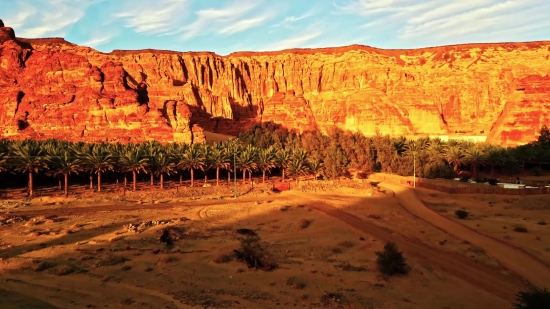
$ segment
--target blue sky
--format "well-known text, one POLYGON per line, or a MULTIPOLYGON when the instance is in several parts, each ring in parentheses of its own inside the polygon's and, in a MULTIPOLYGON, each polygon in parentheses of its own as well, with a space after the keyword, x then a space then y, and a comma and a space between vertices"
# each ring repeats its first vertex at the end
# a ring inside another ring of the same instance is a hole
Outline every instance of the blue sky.
POLYGON ((299 47, 323 47, 361 44, 384 48, 410 48, 461 43, 550 40, 550 0, 308 0, 0 0, 0 17, 6 25, 14 28, 18 37, 64 37, 71 42, 92 47, 105 52, 115 49, 139 49, 148 48, 184 51, 212 51, 222 55, 241 50, 254 51, 277 50, 299 47))

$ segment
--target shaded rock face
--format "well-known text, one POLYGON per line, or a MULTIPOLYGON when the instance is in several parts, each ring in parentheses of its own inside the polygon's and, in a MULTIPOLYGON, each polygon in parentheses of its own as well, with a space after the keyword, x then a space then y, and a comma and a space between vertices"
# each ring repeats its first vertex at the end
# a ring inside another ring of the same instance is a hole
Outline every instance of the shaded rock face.
POLYGON ((521 144, 535 139, 541 125, 550 123, 548 81, 550 73, 550 42, 459 45, 411 50, 382 50, 364 46, 260 53, 237 53, 221 57, 212 53, 182 53, 150 50, 136 51, 117 51, 107 54, 71 44, 61 39, 19 39, 20 45, 12 38, 0 45, 0 134, 7 136, 67 137, 72 139, 125 141, 151 139, 163 141, 199 141, 203 130, 226 134, 236 134, 261 121, 273 121, 295 131, 338 128, 371 134, 412 135, 485 135, 489 141, 505 145, 521 144), (23 47, 22 43, 32 46, 33 52, 23 47))

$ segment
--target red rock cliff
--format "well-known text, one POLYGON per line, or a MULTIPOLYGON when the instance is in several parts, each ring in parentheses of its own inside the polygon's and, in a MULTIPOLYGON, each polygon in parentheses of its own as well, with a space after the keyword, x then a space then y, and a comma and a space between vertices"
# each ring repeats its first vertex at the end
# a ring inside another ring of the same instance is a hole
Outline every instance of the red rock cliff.
POLYGON ((411 50, 385 50, 362 46, 255 53, 243 52, 222 56, 211 53, 182 53, 156 50, 120 51, 104 54, 90 48, 77 46, 60 39, 14 40, 13 30, 1 27, 0 34, 0 113, 0 133, 6 136, 64 136, 71 139, 110 140, 148 139, 189 141, 203 130, 234 135, 259 121, 272 121, 297 130, 319 129, 323 131, 336 127, 366 133, 453 135, 486 135, 490 141, 506 145, 524 143, 534 139, 541 125, 550 123, 550 42, 457 45, 411 50))

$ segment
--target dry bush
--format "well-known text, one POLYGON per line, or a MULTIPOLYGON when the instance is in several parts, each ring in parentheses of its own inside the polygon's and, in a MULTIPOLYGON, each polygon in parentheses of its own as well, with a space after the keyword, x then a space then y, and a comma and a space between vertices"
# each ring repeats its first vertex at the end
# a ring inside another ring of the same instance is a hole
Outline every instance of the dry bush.
POLYGON ((469 216, 469 212, 468 212, 464 210, 457 210, 456 209, 455 214, 459 219, 465 219, 469 216))
POLYGON ((97 266, 114 266, 116 265, 126 263, 124 262, 128 261, 130 260, 126 258, 121 256, 114 255, 110 255, 106 257, 98 262, 97 266))
POLYGON ((342 263, 334 266, 344 271, 363 272, 367 270, 365 267, 359 266, 355 266, 347 262, 344 262, 342 263))
POLYGON ((43 261, 45 262, 41 262, 38 266, 34 268, 34 271, 39 272, 41 272, 48 269, 55 267, 56 265, 55 263, 47 261, 43 261))
POLYGON ((257 233, 250 229, 246 228, 241 228, 236 230, 236 232, 239 234, 247 236, 257 236, 257 233))
POLYGON ((266 271, 276 269, 278 266, 274 261, 270 260, 266 252, 267 251, 264 245, 263 245, 259 236, 248 236, 245 238, 240 239, 241 246, 238 250, 234 250, 236 255, 236 259, 240 261, 245 262, 249 268, 261 269, 266 271))
POLYGON ((409 272, 409 268, 403 255, 398 249, 395 243, 391 242, 386 243, 382 252, 375 252, 377 256, 376 262, 378 266, 379 271, 384 274, 387 275, 407 274, 409 272))
POLYGON ((227 263, 233 260, 234 256, 235 255, 224 253, 223 253, 214 258, 213 262, 218 264, 227 263))
POLYGON ((379 220, 382 218, 378 215, 374 214, 371 214, 366 217, 373 219, 379 220))
POLYGON ((329 306, 333 303, 340 306, 344 305, 346 302, 345 297, 340 293, 323 293, 320 300, 321 301, 321 305, 325 306, 329 306))
POLYGON ((471 247, 467 250, 473 253, 480 254, 485 254, 485 250, 482 248, 475 246, 471 245, 473 246, 469 246, 471 247))
POLYGON ((334 247, 331 249, 332 253, 336 254, 340 254, 344 252, 343 251, 340 247, 334 247))
POLYGON ((304 289, 307 285, 304 279, 294 276, 290 277, 286 280, 286 285, 294 289, 304 289))
POLYGON ((299 223, 301 229, 304 229, 309 227, 311 223, 311 221, 306 219, 301 219, 299 223))
POLYGON ((348 249, 353 247, 354 245, 354 243, 350 241, 343 241, 337 244, 338 247, 348 248, 348 249))
POLYGON ((62 266, 55 268, 50 269, 48 272, 51 274, 59 276, 63 276, 68 275, 74 273, 84 273, 88 271, 86 270, 73 265, 62 265, 62 266))
POLYGON ((543 220, 540 221, 536 224, 541 225, 548 225, 546 224, 548 223, 543 220))
POLYGON ((515 232, 523 233, 527 233, 528 231, 526 227, 519 225, 517 226, 515 226, 514 229, 515 232))

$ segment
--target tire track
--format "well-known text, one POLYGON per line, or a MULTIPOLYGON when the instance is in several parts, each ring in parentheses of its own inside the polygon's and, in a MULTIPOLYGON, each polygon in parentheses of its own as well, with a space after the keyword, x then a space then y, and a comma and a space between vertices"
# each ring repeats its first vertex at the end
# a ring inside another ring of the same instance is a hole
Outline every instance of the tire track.
POLYGON ((517 292, 525 287, 525 280, 516 274, 507 275, 495 269, 489 267, 457 253, 442 250, 416 241, 394 237, 391 232, 372 223, 363 220, 353 215, 324 203, 296 195, 296 197, 310 200, 308 206, 343 222, 355 229, 379 239, 385 242, 390 241, 397 243, 400 248, 410 257, 421 264, 433 268, 440 269, 483 290, 508 301, 513 301, 517 292))
POLYGON ((550 287, 550 267, 546 264, 530 254, 509 244, 482 234, 462 224, 441 215, 429 209, 412 189, 398 185, 386 183, 378 184, 393 191, 397 199, 401 200, 401 205, 408 211, 415 216, 457 238, 468 241, 470 243, 483 249, 489 254, 495 258, 505 267, 528 280, 533 284, 543 287, 550 287))

